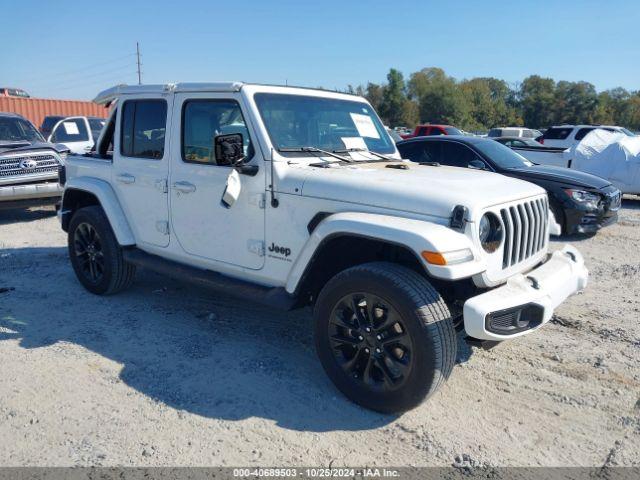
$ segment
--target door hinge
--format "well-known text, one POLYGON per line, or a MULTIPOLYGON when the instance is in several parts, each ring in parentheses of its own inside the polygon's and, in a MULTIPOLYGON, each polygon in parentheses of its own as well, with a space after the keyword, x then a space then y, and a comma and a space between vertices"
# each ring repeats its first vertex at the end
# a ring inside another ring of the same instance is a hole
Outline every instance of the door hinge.
POLYGON ((157 221, 156 224, 156 229, 161 233, 165 235, 169 235, 169 222, 167 221, 157 221))
POLYGON ((249 201, 250 205, 252 205, 256 206, 261 209, 265 209, 265 194, 263 193, 258 193, 260 194, 255 194, 250 196, 249 201))
POLYGON ((264 241, 254 240, 249 240, 248 243, 248 250, 253 253, 261 257, 263 257, 265 253, 264 241))
POLYGON ((165 179, 160 179, 155 181, 154 186, 163 193, 168 193, 168 181, 165 177, 165 179))

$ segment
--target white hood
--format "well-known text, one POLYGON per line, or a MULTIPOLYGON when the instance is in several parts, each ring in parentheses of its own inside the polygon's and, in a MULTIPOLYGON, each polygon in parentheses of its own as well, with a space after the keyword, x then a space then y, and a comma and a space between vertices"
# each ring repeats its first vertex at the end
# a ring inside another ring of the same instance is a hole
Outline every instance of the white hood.
POLYGON ((456 205, 462 205, 468 208, 471 220, 476 218, 476 214, 488 207, 518 200, 546 193, 543 189, 531 183, 484 171, 444 166, 430 166, 407 162, 402 162, 406 169, 387 168, 390 164, 385 162, 341 166, 333 165, 329 168, 321 168, 305 166, 290 166, 287 180, 291 181, 296 177, 303 182, 300 194, 305 196, 398 210, 439 217, 448 218, 456 205))

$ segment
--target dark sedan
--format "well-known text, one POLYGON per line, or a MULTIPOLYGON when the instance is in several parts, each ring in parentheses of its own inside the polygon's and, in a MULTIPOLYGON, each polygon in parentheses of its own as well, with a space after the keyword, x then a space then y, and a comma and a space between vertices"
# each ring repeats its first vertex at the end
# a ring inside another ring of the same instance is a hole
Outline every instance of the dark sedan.
POLYGON ((505 146, 491 139, 456 136, 441 137, 420 137, 399 142, 397 146, 403 158, 417 162, 436 162, 441 165, 488 170, 534 183, 545 189, 548 193, 551 209, 557 221, 562 227, 562 232, 566 234, 595 232, 600 228, 616 222, 621 200, 621 192, 605 179, 589 174, 564 168, 538 165, 534 164, 505 146))

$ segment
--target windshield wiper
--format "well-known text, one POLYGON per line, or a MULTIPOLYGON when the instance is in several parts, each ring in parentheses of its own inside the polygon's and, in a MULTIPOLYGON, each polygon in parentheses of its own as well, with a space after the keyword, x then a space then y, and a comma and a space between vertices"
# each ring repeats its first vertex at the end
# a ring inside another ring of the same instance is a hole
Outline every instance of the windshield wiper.
POLYGON ((330 156, 338 159, 341 161, 348 163, 353 163, 354 161, 352 159, 340 156, 335 153, 320 149, 316 147, 303 146, 301 147, 287 147, 278 149, 279 152, 290 153, 295 152, 314 153, 318 153, 330 156))
POLYGON ((394 159, 370 150, 362 148, 347 148, 349 149, 345 149, 333 150, 333 152, 338 153, 362 152, 368 153, 377 157, 385 161, 390 161, 395 162, 399 161, 398 159, 394 159))

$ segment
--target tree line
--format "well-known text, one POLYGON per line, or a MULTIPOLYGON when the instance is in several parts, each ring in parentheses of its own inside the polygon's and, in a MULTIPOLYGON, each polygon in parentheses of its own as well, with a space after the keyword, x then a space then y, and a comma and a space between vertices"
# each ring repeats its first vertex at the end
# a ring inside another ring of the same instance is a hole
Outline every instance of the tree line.
POLYGON ((406 82, 402 72, 392 68, 387 75, 387 82, 383 84, 371 83, 354 87, 349 85, 347 92, 365 96, 378 112, 386 125, 412 127, 419 123, 436 123, 453 125, 468 131, 479 131, 501 126, 525 126, 531 128, 543 128, 559 124, 606 124, 623 126, 636 131, 640 130, 640 91, 631 92, 619 87, 598 93, 592 83, 584 82, 557 81, 532 74, 516 85, 509 85, 505 80, 489 77, 480 77, 467 80, 459 80, 447 75, 441 68, 430 67, 411 74, 406 82))

